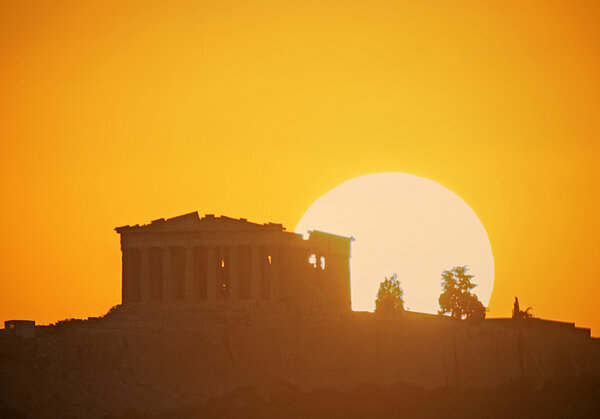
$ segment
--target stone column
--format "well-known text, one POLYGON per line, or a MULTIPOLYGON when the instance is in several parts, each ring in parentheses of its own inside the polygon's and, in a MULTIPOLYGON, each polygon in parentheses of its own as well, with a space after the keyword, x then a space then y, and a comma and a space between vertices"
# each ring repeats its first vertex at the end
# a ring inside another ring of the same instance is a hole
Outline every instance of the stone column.
POLYGON ((216 300, 216 290, 217 274, 216 270, 217 266, 217 255, 215 247, 208 247, 207 250, 207 300, 212 301, 216 300))
POLYGON ((273 245, 268 247, 272 260, 270 271, 271 280, 270 300, 278 300, 281 292, 280 287, 281 289, 279 266, 281 262, 280 257, 280 246, 273 245))
POLYGON ((147 248, 140 249, 141 253, 141 302, 145 303, 149 303, 151 300, 151 286, 150 282, 149 261, 149 249, 147 248))
POLYGON ((344 291, 343 296, 343 309, 350 311, 351 309, 351 297, 350 262, 350 258, 351 256, 348 247, 348 252, 343 253, 340 257, 341 258, 342 266, 341 272, 338 275, 339 281, 342 282, 344 291))
POLYGON ((287 296, 287 286, 289 282, 289 277, 288 273, 290 268, 291 260, 289 256, 289 245, 279 245, 278 259, 275 266, 277 271, 278 284, 277 285, 278 300, 282 301, 286 300, 287 296))
POLYGON ((125 249, 122 249, 122 305, 126 305, 129 301, 129 277, 128 273, 129 269, 129 251, 125 249))
POLYGON ((307 279, 304 275, 306 267, 306 261, 307 255, 305 249, 300 247, 293 247, 292 251, 293 265, 293 270, 291 273, 290 283, 292 291, 291 296, 294 303, 296 303, 305 298, 305 294, 304 290, 307 279))
POLYGON ((171 273, 171 265, 170 248, 166 247, 162 248, 163 266, 163 302, 170 302, 174 301, 174 287, 172 282, 171 273))
POLYGON ((194 275, 193 268, 194 258, 193 247, 186 247, 185 250, 185 301, 188 302, 196 301, 198 293, 196 288, 198 284, 194 280, 194 275))
POLYGON ((261 285, 260 246, 252 246, 251 249, 251 272, 250 272, 252 288, 251 295, 251 299, 256 301, 261 299, 261 285))
POLYGON ((239 246, 232 246, 229 250, 229 259, 230 263, 229 272, 229 300, 240 300, 241 298, 240 292, 241 292, 240 282, 241 270, 241 250, 239 246))

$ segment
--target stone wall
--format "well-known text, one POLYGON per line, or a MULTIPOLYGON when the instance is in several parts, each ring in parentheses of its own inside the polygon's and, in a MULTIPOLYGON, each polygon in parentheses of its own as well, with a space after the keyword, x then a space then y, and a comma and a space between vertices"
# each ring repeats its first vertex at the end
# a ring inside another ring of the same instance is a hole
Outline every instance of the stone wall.
POLYGON ((121 414, 130 409, 149 412, 158 412, 194 403, 223 393, 236 387, 250 385, 266 395, 284 382, 305 390, 324 387, 344 389, 367 383, 386 385, 402 382, 429 388, 444 386, 471 388, 503 385, 523 376, 534 386, 541 386, 546 379, 573 377, 600 373, 600 349, 597 341, 573 327, 550 326, 533 322, 493 321, 471 324, 409 313, 397 320, 381 320, 368 313, 353 313, 345 316, 271 315, 184 313, 178 312, 146 313, 142 316, 121 315, 70 327, 39 327, 36 339, 0 338, 0 403, 35 417, 54 416, 57 412, 79 416, 101 417, 106 414, 121 414))

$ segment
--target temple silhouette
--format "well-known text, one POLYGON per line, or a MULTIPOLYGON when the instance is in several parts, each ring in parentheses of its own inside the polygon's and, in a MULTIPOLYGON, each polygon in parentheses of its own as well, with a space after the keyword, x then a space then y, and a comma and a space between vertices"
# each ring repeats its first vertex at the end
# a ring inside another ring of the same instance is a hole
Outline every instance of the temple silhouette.
POLYGON ((350 277, 349 272, 350 238, 317 231, 310 232, 307 241, 298 234, 287 232, 281 224, 267 223, 261 225, 244 220, 209 214, 202 218, 195 212, 172 218, 155 220, 146 225, 124 226, 114 229, 121 235, 122 263, 122 303, 124 307, 138 307, 142 309, 183 308, 193 307, 208 310, 226 310, 275 311, 298 309, 311 311, 350 312, 350 277))

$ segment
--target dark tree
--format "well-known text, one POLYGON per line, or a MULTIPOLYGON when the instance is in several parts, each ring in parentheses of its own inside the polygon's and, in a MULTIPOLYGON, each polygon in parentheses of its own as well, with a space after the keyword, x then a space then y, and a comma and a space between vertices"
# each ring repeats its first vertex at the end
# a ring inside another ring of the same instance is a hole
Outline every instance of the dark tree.
POLYGON ((393 315, 404 311, 403 291, 401 287, 400 282, 397 278, 397 274, 394 273, 390 278, 386 278, 380 285, 377 295, 375 313, 386 315, 393 315))
POLYGON ((474 275, 468 274, 466 266, 455 267, 451 270, 444 270, 442 274, 442 283, 443 291, 439 298, 440 309, 439 314, 444 315, 449 314, 452 318, 459 319, 484 319, 486 314, 486 308, 471 291, 476 285, 471 282, 474 275))

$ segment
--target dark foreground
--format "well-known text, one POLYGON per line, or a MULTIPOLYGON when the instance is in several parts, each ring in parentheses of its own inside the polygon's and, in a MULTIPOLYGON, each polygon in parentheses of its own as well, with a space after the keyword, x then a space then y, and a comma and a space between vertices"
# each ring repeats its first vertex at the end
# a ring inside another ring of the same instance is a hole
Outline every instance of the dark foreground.
MULTIPOLYGON (((174 410, 158 415, 143 415, 132 412, 119 418, 127 419, 142 418, 445 418, 600 418, 600 377, 586 379, 568 380, 560 382, 549 382, 541 390, 532 390, 523 382, 515 382, 508 386, 495 389, 469 390, 458 390, 445 388, 426 390, 406 385, 398 385, 387 387, 364 385, 349 391, 322 389, 306 392, 299 391, 293 387, 282 385, 279 390, 266 400, 258 396, 252 388, 239 388, 223 396, 211 399, 206 403, 174 410)), ((118 417, 106 416, 112 419, 118 417)))
POLYGON ((180 311, 143 313, 136 317, 127 313, 86 321, 66 321, 56 325, 35 327, 35 337, 5 335, 0 337, 0 417, 55 418, 193 418, 282 417, 286 418, 353 417, 461 418, 480 417, 600 417, 600 341, 589 337, 589 332, 567 324, 537 320, 518 322, 506 318, 474 323, 408 313, 393 321, 355 313, 345 316, 285 315, 180 311))
MULTIPOLYGON (((570 379, 559 382, 547 382, 543 388, 538 390, 531 389, 527 383, 516 381, 507 386, 493 389, 462 390, 443 388, 428 390, 401 384, 388 387, 364 385, 348 391, 320 389, 304 393, 291 386, 282 384, 275 393, 266 399, 257 395, 253 388, 248 387, 236 389, 222 396, 211 399, 204 403, 180 408, 154 415, 143 414, 132 411, 122 416, 105 416, 106 419, 179 418, 442 418, 446 419, 459 418, 600 418, 600 377, 580 379, 570 379)), ((27 417, 0 405, 0 418, 22 418, 27 417)))

